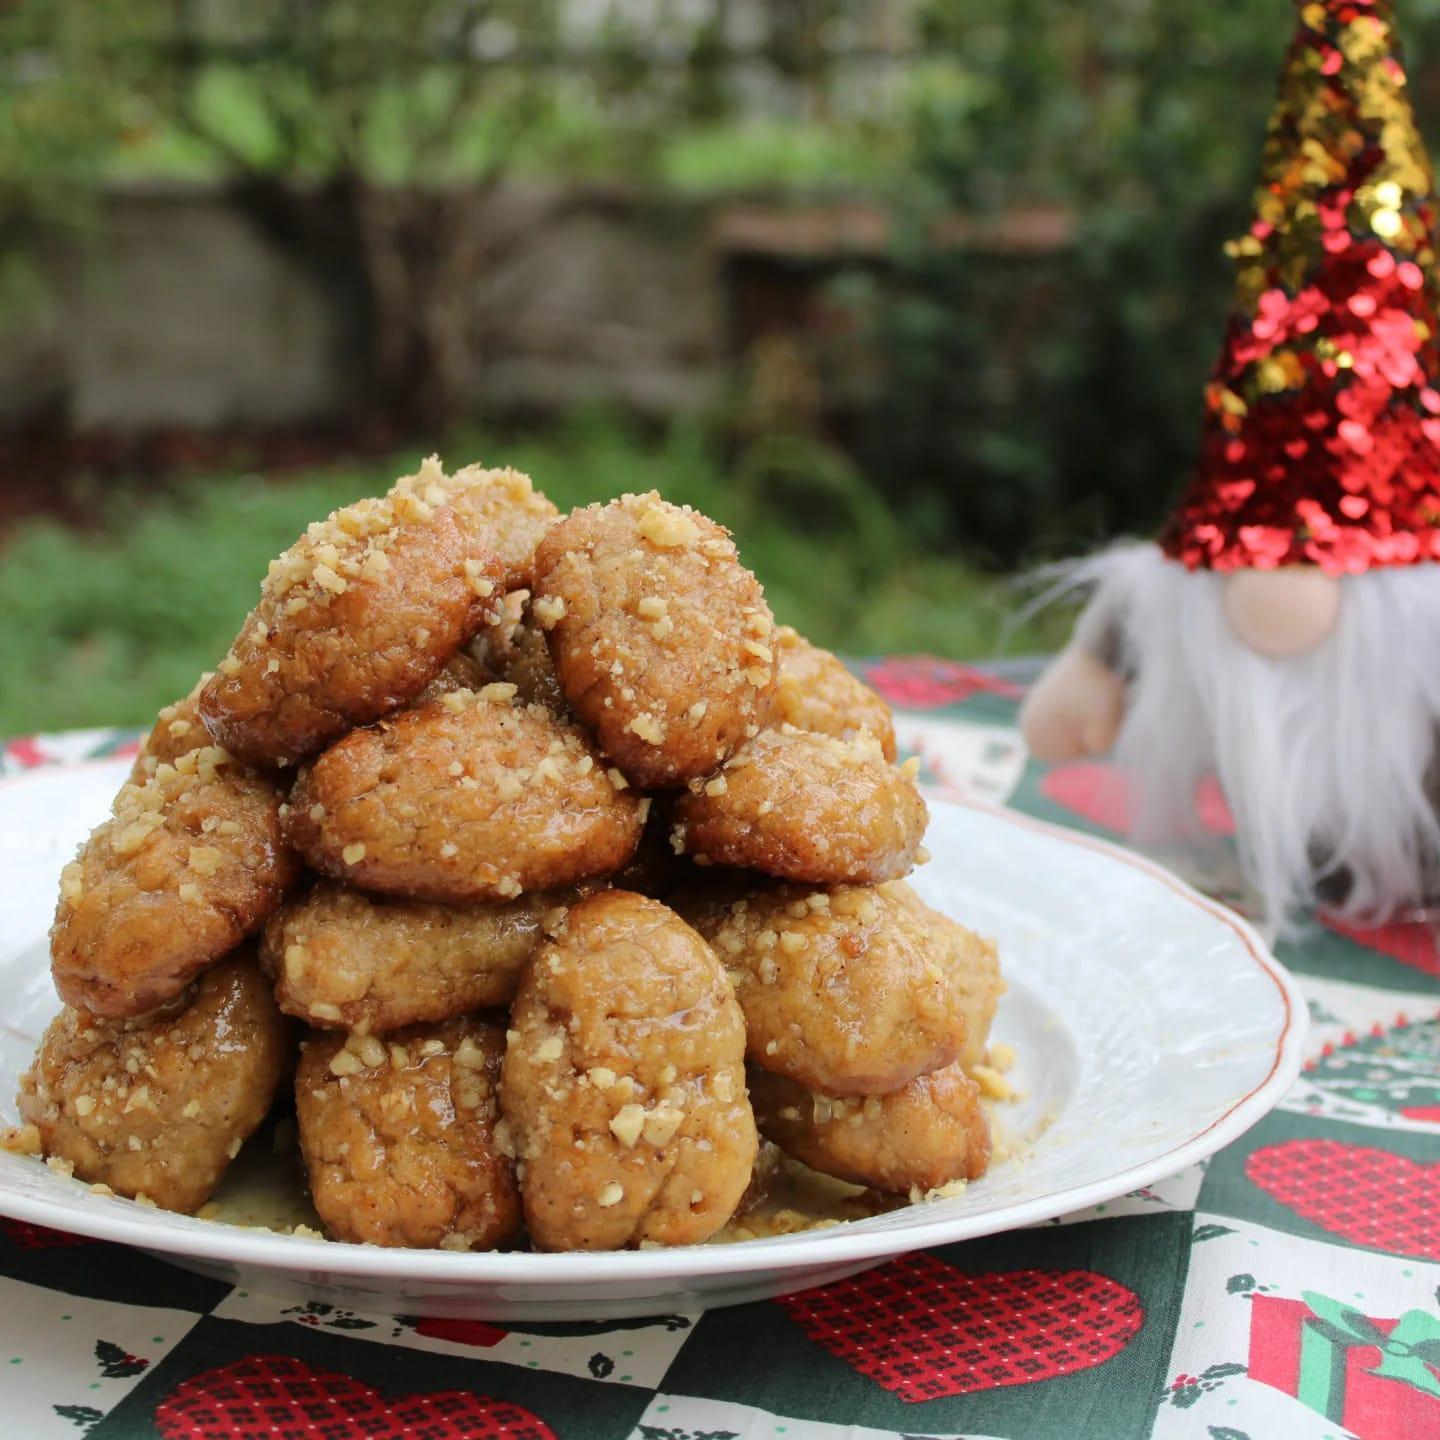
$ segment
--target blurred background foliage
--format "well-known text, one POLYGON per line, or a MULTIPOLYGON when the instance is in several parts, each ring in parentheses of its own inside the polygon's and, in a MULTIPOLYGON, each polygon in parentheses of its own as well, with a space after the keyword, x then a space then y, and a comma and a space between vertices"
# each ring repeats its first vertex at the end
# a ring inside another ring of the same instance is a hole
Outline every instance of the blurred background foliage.
MULTIPOLYGON (((1055 644, 1060 624, 1019 621, 1010 573, 1157 522, 1191 464, 1201 384, 1215 351, 1230 280, 1220 244, 1243 225, 1292 6, 1188 0, 229 0, 14 0, 0 11, 0 335, 64 301, 56 270, 106 250, 103 195, 139 181, 212 186, 343 302, 360 375, 346 423, 385 439, 298 469, 240 457, 131 477, 95 467, 63 414, 40 417, 69 459, 57 467, 62 519, 25 519, 0 532, 0 729, 142 718, 213 659, 251 597, 265 558, 321 509, 379 486, 427 450, 527 465, 562 505, 652 484, 731 523, 785 618, 848 650, 921 649, 972 656, 1055 644), (839 242, 771 257, 760 289, 788 297, 748 330, 727 316, 734 365, 720 398, 701 415, 491 415, 475 402, 495 342, 457 297, 535 242, 581 185, 619 183, 695 206, 759 205, 771 231, 793 215, 848 216, 839 242), (495 220, 498 189, 518 181, 541 184, 546 202, 508 226, 495 220)), ((1404 0, 1399 15, 1421 129, 1440 138, 1440 0, 1404 0)), ((0 486, 25 482, 17 461, 0 486)))

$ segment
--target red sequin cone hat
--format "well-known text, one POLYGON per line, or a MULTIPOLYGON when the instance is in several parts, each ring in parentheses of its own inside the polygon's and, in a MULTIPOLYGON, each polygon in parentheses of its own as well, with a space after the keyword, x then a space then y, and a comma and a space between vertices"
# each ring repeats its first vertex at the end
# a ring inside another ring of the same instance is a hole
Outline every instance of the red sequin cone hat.
POLYGON ((1160 538, 1164 553, 1188 567, 1226 571, 1312 563, 1335 575, 1440 559, 1440 343, 1434 270, 1436 210, 1431 171, 1408 98, 1390 0, 1309 0, 1299 5, 1299 25, 1288 52, 1264 153, 1255 219, 1248 232, 1227 247, 1238 264, 1235 293, 1222 350, 1206 390, 1201 457, 1193 484, 1160 538))

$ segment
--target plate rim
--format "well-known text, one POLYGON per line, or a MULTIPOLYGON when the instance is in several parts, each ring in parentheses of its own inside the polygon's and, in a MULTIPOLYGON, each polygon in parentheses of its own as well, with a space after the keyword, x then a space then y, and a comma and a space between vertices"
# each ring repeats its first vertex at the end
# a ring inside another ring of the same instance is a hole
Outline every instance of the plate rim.
MULTIPOLYGON (((214 1222, 216 1227, 157 1229, 156 1224, 107 1210, 65 1212, 62 1227, 71 1233, 132 1246, 156 1255, 286 1272, 290 1278, 330 1284, 364 1280, 410 1284, 521 1284, 538 1289, 610 1283, 683 1281, 755 1271, 798 1272, 851 1263, 862 1264, 1032 1226, 1112 1200, 1180 1172, 1234 1142, 1274 1108, 1300 1074, 1309 1022, 1308 1007, 1292 973, 1277 960, 1254 926, 1230 908, 1206 896, 1157 861, 1103 837, 1023 813, 1007 805, 953 795, 925 785, 929 802, 975 811, 1065 844, 1087 849, 1134 868, 1232 931, 1278 992, 1284 1015, 1267 1075, 1201 1131, 1130 1168, 990 1211, 927 1222, 922 1235, 901 1229, 857 1230, 845 1226, 730 1243, 614 1252, 493 1251, 468 1253, 401 1249, 318 1239, 214 1222)), ((0 1176, 0 1216, 53 1228, 57 1222, 50 1201, 17 1193, 0 1176)), ((0 789, 60 773, 117 764, 131 757, 115 755, 38 766, 0 779, 0 789)))

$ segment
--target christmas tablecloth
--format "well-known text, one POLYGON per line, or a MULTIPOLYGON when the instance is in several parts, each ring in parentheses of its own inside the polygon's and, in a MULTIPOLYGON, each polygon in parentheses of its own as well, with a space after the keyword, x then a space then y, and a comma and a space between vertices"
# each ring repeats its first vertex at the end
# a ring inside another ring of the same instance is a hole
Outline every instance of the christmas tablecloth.
MULTIPOLYGON (((772 1303, 638 1321, 512 1328, 294 1304, 208 1281, 128 1249, 0 1221, 0 1428, 22 1440, 56 1437, 411 1437, 442 1440, 498 1435, 696 1440, 869 1440, 902 1436, 1037 1437, 1426 1440, 1440 1433, 1440 950, 1431 930, 1399 926, 1363 933, 1324 926, 1278 953, 1301 978, 1313 1018, 1307 1070, 1280 1108, 1206 1167, 1064 1222, 920 1253, 827 1288, 772 1303)), ((935 785, 1108 835, 1123 821, 1123 791, 1103 766, 1086 763, 1048 771, 1028 761, 1014 729, 1015 686, 990 672, 929 660, 881 660, 864 670, 901 713, 901 738, 935 785)), ((16 740, 3 749, 0 774, 122 751, 135 737, 109 730, 16 740)))

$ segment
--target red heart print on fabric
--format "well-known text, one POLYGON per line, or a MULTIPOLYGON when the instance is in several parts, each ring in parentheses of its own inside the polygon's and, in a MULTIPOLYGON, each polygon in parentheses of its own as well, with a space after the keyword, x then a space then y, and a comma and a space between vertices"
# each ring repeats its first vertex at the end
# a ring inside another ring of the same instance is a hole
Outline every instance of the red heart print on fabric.
POLYGON ((1068 812, 1100 828, 1117 833, 1125 833, 1129 824, 1129 803, 1125 778, 1109 766, 1098 762, 1084 761, 1057 766, 1049 771, 1040 782, 1040 790, 1047 799, 1068 812))
MULTIPOLYGON (((1123 774, 1108 764, 1097 761, 1079 761, 1051 768, 1040 781, 1040 792, 1055 805, 1099 828, 1123 835, 1130 829, 1131 812, 1128 784, 1123 774)), ((1206 833, 1216 835, 1234 835, 1234 821, 1220 786, 1212 777, 1201 781, 1195 792, 1195 819, 1206 833)))
POLYGON ((423 1317, 415 1320, 414 1327, 418 1334, 431 1338, 482 1348, 491 1348, 507 1337, 508 1331, 482 1321, 435 1317, 423 1317))
POLYGON ((978 692, 988 692, 1007 699, 1018 700, 1024 691, 1011 682, 957 662, 921 656, 888 658, 866 666, 862 675, 867 684, 893 705, 914 710, 930 710, 961 702, 978 692))
POLYGON ((21 768, 34 768, 45 764, 47 758, 34 737, 19 737, 10 741, 3 749, 8 760, 21 768))
POLYGON ((456 1390, 389 1397, 348 1375, 314 1368, 289 1356, 255 1355, 185 1379, 156 1409, 156 1427, 164 1440, 213 1440, 220 1436, 249 1440, 347 1440, 363 1435, 368 1440, 461 1440, 556 1440, 551 1428, 527 1409, 511 1402, 456 1390))
POLYGON ((775 1301, 818 1345, 909 1404, 1055 1378, 1100 1366, 1122 1351, 1144 1326, 1144 1309, 1136 1293, 1107 1276, 1084 1270, 1032 1270, 967 1274, 924 1252, 897 1259, 876 1270, 775 1301))
POLYGON ((1279 1204, 1347 1241, 1396 1254, 1440 1260, 1440 1214, 1433 1198, 1440 1181, 1440 1164, 1422 1164, 1385 1150, 1325 1139, 1285 1141, 1256 1150, 1246 1161, 1246 1176, 1279 1204))

